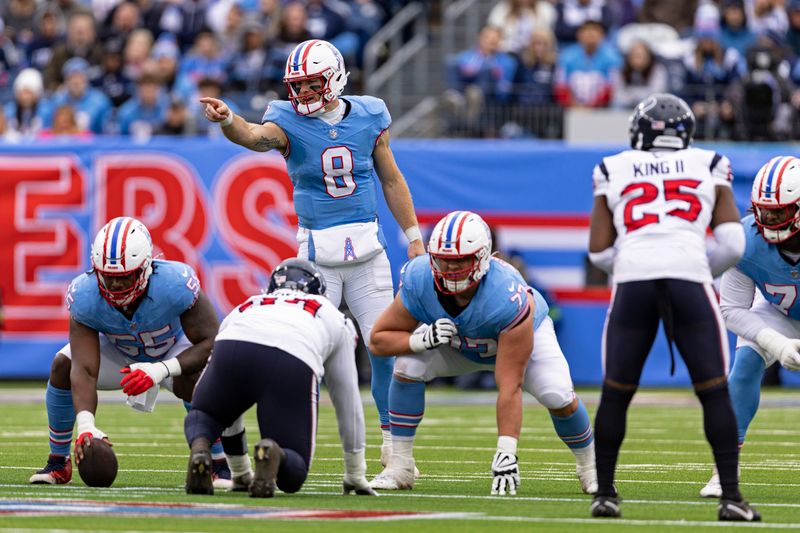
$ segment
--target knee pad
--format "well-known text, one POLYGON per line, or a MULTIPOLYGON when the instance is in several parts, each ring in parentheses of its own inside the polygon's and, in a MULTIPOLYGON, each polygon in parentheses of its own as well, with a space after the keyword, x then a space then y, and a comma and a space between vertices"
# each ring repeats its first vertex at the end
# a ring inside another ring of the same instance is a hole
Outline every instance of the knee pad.
POLYGON ((544 391, 537 396, 537 400, 545 407, 548 409, 561 409, 571 404, 574 398, 574 394, 573 390, 565 391, 549 390, 551 391, 544 391))
POLYGON ((426 367, 425 363, 418 358, 399 356, 395 358, 394 369, 394 375, 412 381, 424 381, 424 375, 426 367))

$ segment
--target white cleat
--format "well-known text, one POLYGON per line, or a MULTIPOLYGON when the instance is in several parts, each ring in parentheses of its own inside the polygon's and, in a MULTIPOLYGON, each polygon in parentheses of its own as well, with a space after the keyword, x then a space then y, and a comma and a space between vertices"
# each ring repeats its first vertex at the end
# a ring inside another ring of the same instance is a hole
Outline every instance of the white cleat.
POLYGON ((409 490, 413 488, 415 479, 414 474, 415 469, 413 459, 405 465, 399 465, 393 464, 387 467, 370 482, 370 487, 374 489, 385 490, 409 490))
POLYGON ((594 449, 594 441, 589 446, 575 453, 576 465, 576 472, 580 482, 583 493, 593 495, 597 492, 598 487, 594 449))
POLYGON ((722 490, 719 475, 716 466, 713 469, 712 475, 710 479, 704 487, 700 491, 700 496, 706 498, 721 498, 722 494, 722 490))
MULTIPOLYGON (((381 464, 384 468, 384 469, 388 466, 392 456, 392 447, 391 443, 384 443, 381 447, 381 464)), ((415 464, 414 469, 414 479, 418 479, 421 475, 419 471, 415 464)))

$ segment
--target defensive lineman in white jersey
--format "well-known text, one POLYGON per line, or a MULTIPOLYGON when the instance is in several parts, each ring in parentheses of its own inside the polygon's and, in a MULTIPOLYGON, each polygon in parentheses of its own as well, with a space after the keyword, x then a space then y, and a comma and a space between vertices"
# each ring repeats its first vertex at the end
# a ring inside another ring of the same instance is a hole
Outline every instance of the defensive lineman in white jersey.
POLYGON ((345 460, 344 493, 375 495, 366 480, 364 415, 360 398, 354 354, 356 335, 354 325, 325 296, 325 281, 318 269, 305 259, 292 258, 283 262, 273 271, 267 293, 253 296, 234 310, 223 322, 217 335, 214 353, 194 392, 193 409, 185 422, 185 434, 192 450, 187 472, 186 491, 193 494, 214 494, 209 469, 211 458, 209 445, 231 421, 235 420, 255 403, 262 439, 255 447, 255 474, 251 473, 249 459, 245 453, 228 457, 235 471, 244 471, 250 495, 254 497, 272 497, 276 487, 287 493, 299 491, 308 474, 314 452, 319 383, 324 376, 336 412, 345 460))
POLYGON ((761 516, 744 501, 738 489, 736 423, 727 388, 728 338, 712 286, 712 278, 736 263, 744 250, 744 235, 731 189, 732 174, 729 161, 720 154, 690 147, 695 125, 694 116, 685 101, 669 94, 655 94, 640 102, 631 117, 631 149, 604 159, 595 167, 593 179, 595 197, 590 226, 590 259, 614 275, 614 291, 603 336, 604 376, 602 393, 595 423, 598 488, 590 510, 594 517, 621 517, 620 503, 613 479, 617 458, 624 436, 627 410, 637 388, 641 373, 661 321, 671 348, 674 340, 688 369, 696 395, 703 406, 704 429, 720 473, 722 490, 718 514, 720 520, 758 521, 761 516), (706 228, 711 227, 718 246, 712 250, 706 250, 706 228))

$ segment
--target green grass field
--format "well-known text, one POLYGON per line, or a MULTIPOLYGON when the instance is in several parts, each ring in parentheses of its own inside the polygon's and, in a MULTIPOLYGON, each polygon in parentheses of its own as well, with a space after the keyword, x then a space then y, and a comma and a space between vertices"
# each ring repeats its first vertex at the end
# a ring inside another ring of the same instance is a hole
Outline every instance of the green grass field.
MULTIPOLYGON (((97 417, 98 426, 111 436, 121 469, 112 489, 87 489, 76 473, 69 486, 31 486, 27 478, 44 464, 48 451, 47 419, 43 401, 44 386, 0 386, 0 407, 3 424, 0 433, 0 531, 48 529, 63 531, 308 531, 406 531, 418 527, 433 531, 609 531, 616 530, 687 531, 716 527, 800 529, 800 454, 797 443, 800 432, 800 391, 766 392, 742 455, 743 494, 761 511, 765 521, 759 524, 723 524, 716 522, 716 502, 700 499, 697 493, 710 474, 711 453, 703 435, 700 407, 688 391, 641 391, 629 414, 627 437, 622 450, 616 483, 623 499, 623 518, 609 521, 589 518, 589 497, 580 493, 572 456, 555 434, 546 411, 533 402, 526 404, 519 454, 523 482, 517 497, 490 497, 491 477, 488 473, 496 441, 493 393, 430 390, 425 418, 417 435, 416 460, 422 475, 413 491, 386 493, 380 498, 340 496, 342 461, 334 413, 326 400, 320 410, 316 457, 304 490, 294 495, 277 494, 273 500, 254 500, 241 493, 217 493, 214 497, 186 496, 182 490, 188 453, 183 437, 183 408, 164 390, 154 414, 140 414, 123 405, 116 396, 102 395, 97 417), (1 507, 17 501, 46 501, 51 512, 68 500, 160 504, 214 504, 218 513, 248 508, 385 510, 433 513, 429 517, 375 520, 285 520, 277 518, 205 518, 198 515, 209 510, 197 507, 190 516, 123 515, 87 509, 84 514, 13 516, 1 507)), ((379 434, 370 400, 366 401, 369 477, 379 472, 379 434)), ((581 391, 593 417, 596 407, 597 391, 581 391)), ((247 418, 251 446, 258 438, 253 410, 247 418)))

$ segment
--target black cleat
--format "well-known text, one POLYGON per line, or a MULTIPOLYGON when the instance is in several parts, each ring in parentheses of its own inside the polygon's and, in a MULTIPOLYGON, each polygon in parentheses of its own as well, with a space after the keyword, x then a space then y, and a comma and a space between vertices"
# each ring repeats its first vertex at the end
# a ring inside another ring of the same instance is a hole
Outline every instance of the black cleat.
POLYGON ((213 495, 214 491, 212 475, 213 468, 210 450, 199 450, 192 453, 189 461, 185 489, 187 494, 202 494, 213 495))
POLYGON ((285 455, 280 446, 274 441, 270 439, 263 439, 256 444, 254 449, 255 465, 255 469, 253 480, 249 487, 249 493, 250 497, 267 498, 273 497, 276 489, 276 479, 279 468, 284 459, 285 455))
POLYGON ((718 508, 718 519, 721 521, 733 521, 756 522, 761 521, 761 516, 759 512, 751 507, 745 500, 736 501, 727 499, 721 499, 718 508))
POLYGON ((620 497, 600 496, 595 496, 593 499, 590 510, 593 517, 609 517, 616 518, 621 517, 620 501, 620 497))

